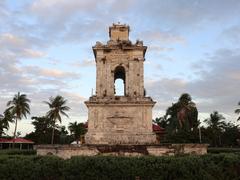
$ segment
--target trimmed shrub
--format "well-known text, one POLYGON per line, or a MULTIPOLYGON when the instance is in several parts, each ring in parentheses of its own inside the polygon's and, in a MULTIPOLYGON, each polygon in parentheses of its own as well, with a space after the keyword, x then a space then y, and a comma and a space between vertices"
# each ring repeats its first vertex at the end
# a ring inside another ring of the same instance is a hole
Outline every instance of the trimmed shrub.
POLYGON ((4 155, 6 156, 0 156, 0 179, 17 179, 21 180, 26 179, 47 179, 51 180, 60 179, 62 176, 61 171, 64 160, 61 159, 57 157, 51 156, 52 157, 47 156, 43 157, 37 156, 18 156, 20 155, 12 156, 8 156, 4 155))
POLYGON ((221 153, 237 153, 235 152, 240 153, 240 148, 232 148, 218 147, 209 147, 207 151, 209 152, 207 153, 212 153, 216 154, 221 153))
POLYGON ((0 179, 59 179, 85 179, 89 180, 94 179, 104 180, 127 179, 139 179, 150 180, 159 179, 176 180, 174 179, 185 180, 191 179, 198 180, 222 180, 239 179, 240 175, 240 154, 236 153, 229 153, 227 154, 209 154, 201 156, 187 156, 155 157, 150 156, 136 157, 120 157, 104 156, 82 157, 72 157, 71 159, 65 160, 52 156, 8 156, 6 155, 0 156, 0 179))
POLYGON ((12 149, 3 149, 5 150, 0 150, 0 156, 3 155, 36 155, 36 150, 26 150, 12 149))

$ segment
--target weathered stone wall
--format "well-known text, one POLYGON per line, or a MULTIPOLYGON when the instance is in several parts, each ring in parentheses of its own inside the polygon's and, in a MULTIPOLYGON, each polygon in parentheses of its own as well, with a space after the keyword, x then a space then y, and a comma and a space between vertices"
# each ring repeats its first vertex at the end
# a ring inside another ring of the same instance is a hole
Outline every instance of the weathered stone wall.
POLYGON ((37 155, 43 155, 41 156, 48 155, 54 155, 62 158, 65 159, 71 158, 73 156, 91 156, 98 155, 98 153, 99 153, 95 147, 83 146, 80 147, 72 145, 38 145, 34 147, 37 151, 37 155))
POLYGON ((114 41, 121 40, 125 40, 127 41, 129 37, 129 33, 130 29, 129 26, 118 24, 112 24, 114 25, 109 28, 109 33, 110 39, 114 41))
POLYGON ((144 79, 143 75, 144 49, 139 49, 137 46, 137 49, 129 49, 125 50, 119 49, 111 49, 107 51, 101 49, 96 51, 96 65, 97 73, 96 86, 96 95, 100 97, 110 96, 114 96, 114 72, 117 66, 121 66, 124 67, 126 75, 125 85, 126 87, 126 96, 144 96, 144 79))
POLYGON ((143 102, 139 101, 128 101, 124 102, 119 96, 120 100, 109 100, 105 102, 97 102, 91 101, 86 103, 88 107, 89 112, 88 116, 89 120, 88 125, 88 131, 85 138, 87 144, 151 144, 156 143, 156 135, 152 131, 152 121, 149 120, 152 118, 152 107, 154 103, 150 101, 143 102))
POLYGON ((90 156, 103 155, 126 156, 141 156, 145 155, 160 156, 169 156, 183 154, 189 154, 202 155, 207 153, 207 149, 208 145, 206 144, 169 144, 167 145, 78 145, 80 146, 74 145, 38 145, 34 147, 37 151, 37 155, 55 155, 64 159, 72 158, 70 157, 75 156, 90 156))
POLYGON ((88 132, 86 136, 86 144, 154 144, 156 141, 156 136, 152 131, 152 109, 155 103, 151 98, 145 97, 144 88, 144 66, 145 54, 147 47, 143 45, 143 41, 137 41, 134 45, 129 39, 129 26, 118 24, 114 24, 109 29, 110 40, 105 44, 98 42, 96 44, 93 48, 97 69, 96 76, 96 95, 91 97, 88 101, 85 102, 89 110, 88 117, 88 132), (124 96, 115 96, 115 80, 119 78, 122 79, 124 83, 124 96))

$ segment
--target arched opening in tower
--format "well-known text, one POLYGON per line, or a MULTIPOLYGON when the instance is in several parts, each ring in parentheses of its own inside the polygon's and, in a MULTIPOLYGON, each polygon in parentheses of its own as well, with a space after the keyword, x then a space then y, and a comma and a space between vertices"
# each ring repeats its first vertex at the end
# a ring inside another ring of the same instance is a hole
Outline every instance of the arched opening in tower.
POLYGON ((125 89, 126 91, 125 83, 125 79, 126 75, 125 74, 125 70, 123 66, 117 66, 114 71, 114 92, 115 96, 125 96, 126 94, 125 89))

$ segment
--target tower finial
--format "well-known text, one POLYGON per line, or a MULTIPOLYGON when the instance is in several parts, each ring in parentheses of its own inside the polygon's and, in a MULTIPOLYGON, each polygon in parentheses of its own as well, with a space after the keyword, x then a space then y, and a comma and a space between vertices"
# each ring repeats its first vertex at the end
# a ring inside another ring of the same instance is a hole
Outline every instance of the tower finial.
POLYGON ((109 27, 109 35, 111 40, 116 41, 118 40, 123 41, 121 40, 128 41, 129 39, 129 33, 130 29, 128 25, 124 24, 120 24, 120 22, 116 23, 118 24, 113 24, 113 25, 109 27))

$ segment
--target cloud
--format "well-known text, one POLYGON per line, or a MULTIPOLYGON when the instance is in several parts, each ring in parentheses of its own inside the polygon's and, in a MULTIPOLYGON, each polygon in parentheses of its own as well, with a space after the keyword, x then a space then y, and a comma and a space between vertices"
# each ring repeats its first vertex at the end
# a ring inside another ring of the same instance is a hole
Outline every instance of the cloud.
POLYGON ((34 58, 38 58, 46 56, 44 55, 46 54, 42 52, 37 50, 28 49, 24 49, 22 55, 25 57, 34 58))
POLYGON ((234 16, 237 17, 240 6, 240 2, 235 0, 222 0, 221 2, 214 0, 210 2, 206 0, 200 1, 194 1, 190 3, 186 0, 175 1, 175 0, 164 1, 152 0, 148 1, 144 0, 140 3, 135 0, 126 0, 122 1, 110 0, 96 1, 98 0, 78 1, 56 0, 36 0, 27 3, 16 11, 12 11, 3 3, 3 9, 8 9, 8 17, 5 29, 12 30, 9 32, 23 35, 30 41, 39 46, 50 46, 56 43, 67 42, 81 43, 87 41, 104 40, 106 36, 106 25, 119 21, 131 24, 138 32, 142 32, 141 38, 145 39, 144 33, 148 39, 163 41, 163 43, 180 43, 185 41, 185 38, 178 34, 181 29, 187 29, 192 30, 192 25, 201 24, 204 28, 207 22, 213 23, 217 22, 221 22, 234 16), (30 20, 25 20, 27 15, 30 20), (155 29, 153 33, 151 29, 155 29))
POLYGON ((46 12, 50 10, 52 13, 50 19, 53 18, 59 19, 59 17, 62 17, 64 21, 64 19, 74 15, 78 12, 81 13, 81 11, 87 12, 96 8, 100 2, 95 0, 83 1, 72 1, 70 2, 66 0, 37 0, 33 2, 30 8, 31 8, 31 10, 39 16, 43 16, 44 18, 48 16, 46 13, 46 12))
POLYGON ((224 30, 221 34, 220 37, 224 37, 226 38, 235 45, 239 44, 240 42, 240 25, 236 25, 234 26, 233 26, 224 30))
POLYGON ((2 59, 0 57, 0 78, 1 86, 0 93, 4 95, 4 94, 9 93, 16 93, 16 91, 19 91, 28 93, 32 92, 36 92, 43 89, 52 89, 54 92, 54 89, 63 89, 61 88, 67 89, 70 85, 66 82, 70 79, 74 79, 79 78, 79 74, 77 73, 62 71, 58 69, 51 69, 43 68, 36 66, 25 66, 21 65, 20 67, 19 61, 15 60, 10 60, 9 62, 6 58, 2 59))
POLYGON ((87 109, 83 103, 86 99, 87 98, 85 98, 79 94, 63 90, 55 89, 54 90, 50 89, 44 89, 46 90, 42 90, 31 93, 28 94, 29 98, 32 99, 31 106, 32 107, 31 114, 33 116, 38 116, 45 115, 48 110, 48 106, 42 102, 45 101, 49 101, 49 98, 52 97, 59 95, 63 96, 67 101, 67 105, 72 109, 69 111, 69 115, 70 119, 73 118, 75 118, 79 116, 86 116, 87 114, 87 109))
POLYGON ((151 45, 153 46, 149 46, 148 50, 150 51, 163 52, 173 51, 174 49, 174 48, 160 47, 162 46, 151 45))
MULTIPOLYGON (((69 122, 73 122, 76 121, 81 122, 85 122, 87 119, 87 108, 83 102, 87 99, 83 97, 78 94, 57 89, 53 90, 49 90, 43 90, 26 93, 27 97, 31 100, 30 106, 31 110, 31 114, 28 117, 28 119, 23 119, 19 122, 18 127, 18 131, 21 131, 23 136, 24 135, 32 131, 33 127, 31 124, 32 121, 31 121, 30 117, 37 116, 44 116, 49 109, 48 107, 49 106, 42 102, 45 101, 49 101, 50 96, 55 97, 56 95, 60 95, 62 96, 67 100, 67 104, 65 104, 71 108, 67 113, 69 117, 70 118, 62 117, 62 125, 68 126, 69 122)), ((7 101, 11 100, 13 96, 16 93, 10 93, 9 96, 3 98, 1 95, 0 100, 0 109, 4 109, 6 106, 7 101)), ((10 124, 10 129, 7 133, 11 136, 14 129, 14 124, 10 124)))
MULTIPOLYGON (((0 4, 0 79, 1 86, 0 109, 4 109, 6 101, 10 99, 18 91, 27 93, 32 100, 32 115, 44 114, 48 108, 41 102, 52 96, 60 94, 67 98, 72 109, 69 113, 74 120, 87 118, 87 110, 83 103, 84 99, 72 87, 74 83, 83 84, 81 74, 72 70, 73 66, 78 67, 93 67, 95 63, 89 51, 84 51, 97 41, 108 41, 108 25, 118 21, 129 24, 133 30, 131 37, 139 37, 145 41, 149 48, 149 59, 165 59, 173 61, 150 62, 146 70, 159 69, 171 65, 171 71, 177 68, 175 63, 177 58, 184 58, 178 48, 185 42, 191 43, 188 38, 193 38, 194 32, 198 35, 194 44, 187 44, 191 46, 197 46, 200 38, 206 35, 201 33, 203 29, 209 29, 211 33, 224 26, 226 29, 221 36, 231 41, 234 48, 238 47, 239 38, 239 26, 235 24, 238 20, 240 5, 240 1, 236 0, 204 0, 200 1, 176 0, 163 1, 153 0, 144 0, 140 2, 135 0, 107 0, 99 1, 95 0, 81 1, 57 0, 35 0, 19 5, 9 6, 10 2, 2 0, 0 4), (78 62, 70 63, 54 54, 57 45, 69 47, 69 45, 80 47, 81 57, 71 57, 72 59, 84 59, 78 62)), ((151 95, 158 102, 154 111, 164 112, 167 106, 176 101, 181 93, 188 92, 192 95, 202 113, 209 113, 214 109, 221 111, 229 115, 239 100, 239 69, 239 49, 221 49, 214 53, 207 49, 210 55, 188 68, 189 72, 198 78, 193 79, 174 75, 167 75, 157 76, 153 79, 146 79, 147 94, 151 95)), ((191 57, 192 51, 188 55, 190 60, 198 57, 191 57)))
POLYGON ((16 57, 0 55, 0 80, 1 84, 0 93, 3 95, 14 91, 15 92, 16 90, 29 91, 33 90, 33 87, 27 85, 29 81, 30 78, 23 75, 21 67, 18 66, 19 62, 19 61, 14 58, 16 57), (22 84, 25 83, 27 84, 22 84))
POLYGON ((148 94, 159 100, 160 103, 163 103, 162 102, 176 97, 180 94, 185 91, 187 86, 187 82, 184 80, 180 78, 161 78, 163 79, 151 80, 147 80, 145 84, 146 85, 147 93, 148 94))
POLYGON ((1 45, 3 48, 5 44, 5 46, 10 46, 14 48, 21 46, 26 46, 26 41, 23 39, 19 37, 17 37, 12 34, 8 33, 3 33, 5 34, 0 35, 0 39, 1 45))
POLYGON ((67 72, 56 69, 40 69, 38 72, 39 75, 41 76, 45 76, 51 78, 76 78, 80 76, 77 73, 67 72))
POLYGON ((208 72, 204 72, 204 74, 201 74, 202 78, 200 81, 193 82, 189 85, 189 89, 193 92, 198 96, 210 99, 215 103, 216 108, 229 113, 233 111, 233 105, 237 102, 240 94, 238 90, 240 88, 240 84, 238 82, 240 65, 239 62, 240 56, 239 49, 229 50, 231 49, 221 49, 216 51, 214 55, 210 57, 211 62, 210 60, 207 64, 207 66, 211 66, 212 70, 208 72))
POLYGON ((162 43, 184 43, 185 41, 186 40, 182 37, 178 35, 176 35, 172 32, 164 31, 160 31, 157 30, 153 31, 145 31, 141 32, 141 35, 140 35, 143 39, 151 41, 158 41, 162 43))
POLYGON ((44 55, 46 54, 38 50, 33 49, 33 47, 34 45, 26 39, 22 37, 20 37, 10 33, 2 33, 4 34, 0 34, 0 50, 1 54, 10 55, 15 56, 15 58, 23 58, 21 57, 28 58, 38 58, 46 56, 44 55))
MULTIPOLYGON (((87 38, 95 34, 95 29, 104 29, 104 24, 100 17, 103 15, 101 6, 102 2, 94 0, 86 1, 75 1, 59 0, 61 1, 52 0, 48 1, 44 0, 37 0, 32 3, 28 9, 30 14, 36 17, 36 23, 40 26, 42 35, 47 36, 50 41, 57 41, 60 39, 67 41, 74 42, 83 39, 87 40, 87 38), (101 26, 101 28, 97 27, 101 26), (51 12, 51 14, 48 13, 51 12)), ((104 1, 107 3, 109 1, 104 1)))
MULTIPOLYGON (((87 99, 77 93, 73 93, 69 87, 70 86, 68 82, 69 79, 73 79, 79 78, 79 74, 77 73, 62 71, 58 69, 49 69, 43 68, 36 66, 26 66, 21 64, 20 61, 15 59, 10 56, 6 56, 0 55, 0 80, 1 84, 0 93, 0 115, 6 108, 6 103, 13 98, 13 97, 18 91, 25 94, 30 98, 31 102, 31 114, 27 120, 23 120, 19 122, 19 126, 18 130, 22 131, 23 135, 30 132, 32 128, 30 117, 33 116, 40 116, 44 115, 48 111, 48 107, 42 102, 46 100, 51 96, 61 95, 65 98, 69 100, 67 104, 71 107, 71 111, 69 113, 70 119, 63 118, 63 125, 67 125, 71 121, 82 121, 87 119, 87 109, 83 103, 83 101, 87 99)), ((11 124, 11 127, 8 133, 10 135, 13 130, 13 124, 11 124)))
POLYGON ((64 75, 67 75, 63 72, 58 70, 45 69, 42 69, 39 74, 44 75, 42 76, 47 76, 56 78, 60 77, 64 77, 64 75))
POLYGON ((75 67, 94 67, 95 65, 95 60, 87 59, 86 59, 81 62, 79 62, 77 61, 70 64, 71 65, 75 67))
POLYGON ((240 83, 238 83, 240 78, 239 69, 240 71, 240 65, 239 61, 240 57, 239 49, 219 49, 204 61, 198 63, 205 63, 205 66, 196 67, 202 69, 198 75, 200 78, 195 80, 189 81, 184 80, 180 78, 165 78, 154 80, 149 80, 146 82, 146 86, 148 94, 152 96, 154 100, 158 101, 160 103, 156 108, 160 110, 166 108, 171 105, 171 103, 176 101, 181 94, 186 92, 191 94, 199 109, 201 113, 210 113, 214 110, 218 110, 228 116, 234 117, 233 113, 235 106, 239 100, 240 96, 240 83), (204 71, 204 67, 211 67, 211 70, 204 71))
POLYGON ((8 14, 6 7, 5 9, 6 3, 6 1, 5 0, 1 0, 0 3, 0 23, 2 19, 3 20, 8 14))
POLYGON ((212 1, 204 0, 199 1, 195 0, 190 2, 187 0, 178 0, 180 1, 171 0, 165 1, 153 0, 149 1, 145 0, 141 2, 139 9, 142 9, 141 13, 145 16, 152 17, 152 21, 156 23, 157 25, 163 23, 169 27, 176 28, 185 29, 189 29, 189 27, 198 26, 201 24, 205 24, 206 22, 210 22, 215 23, 220 22, 224 20, 230 19, 234 16, 237 17, 239 12, 240 4, 239 0, 210 0, 212 1))

